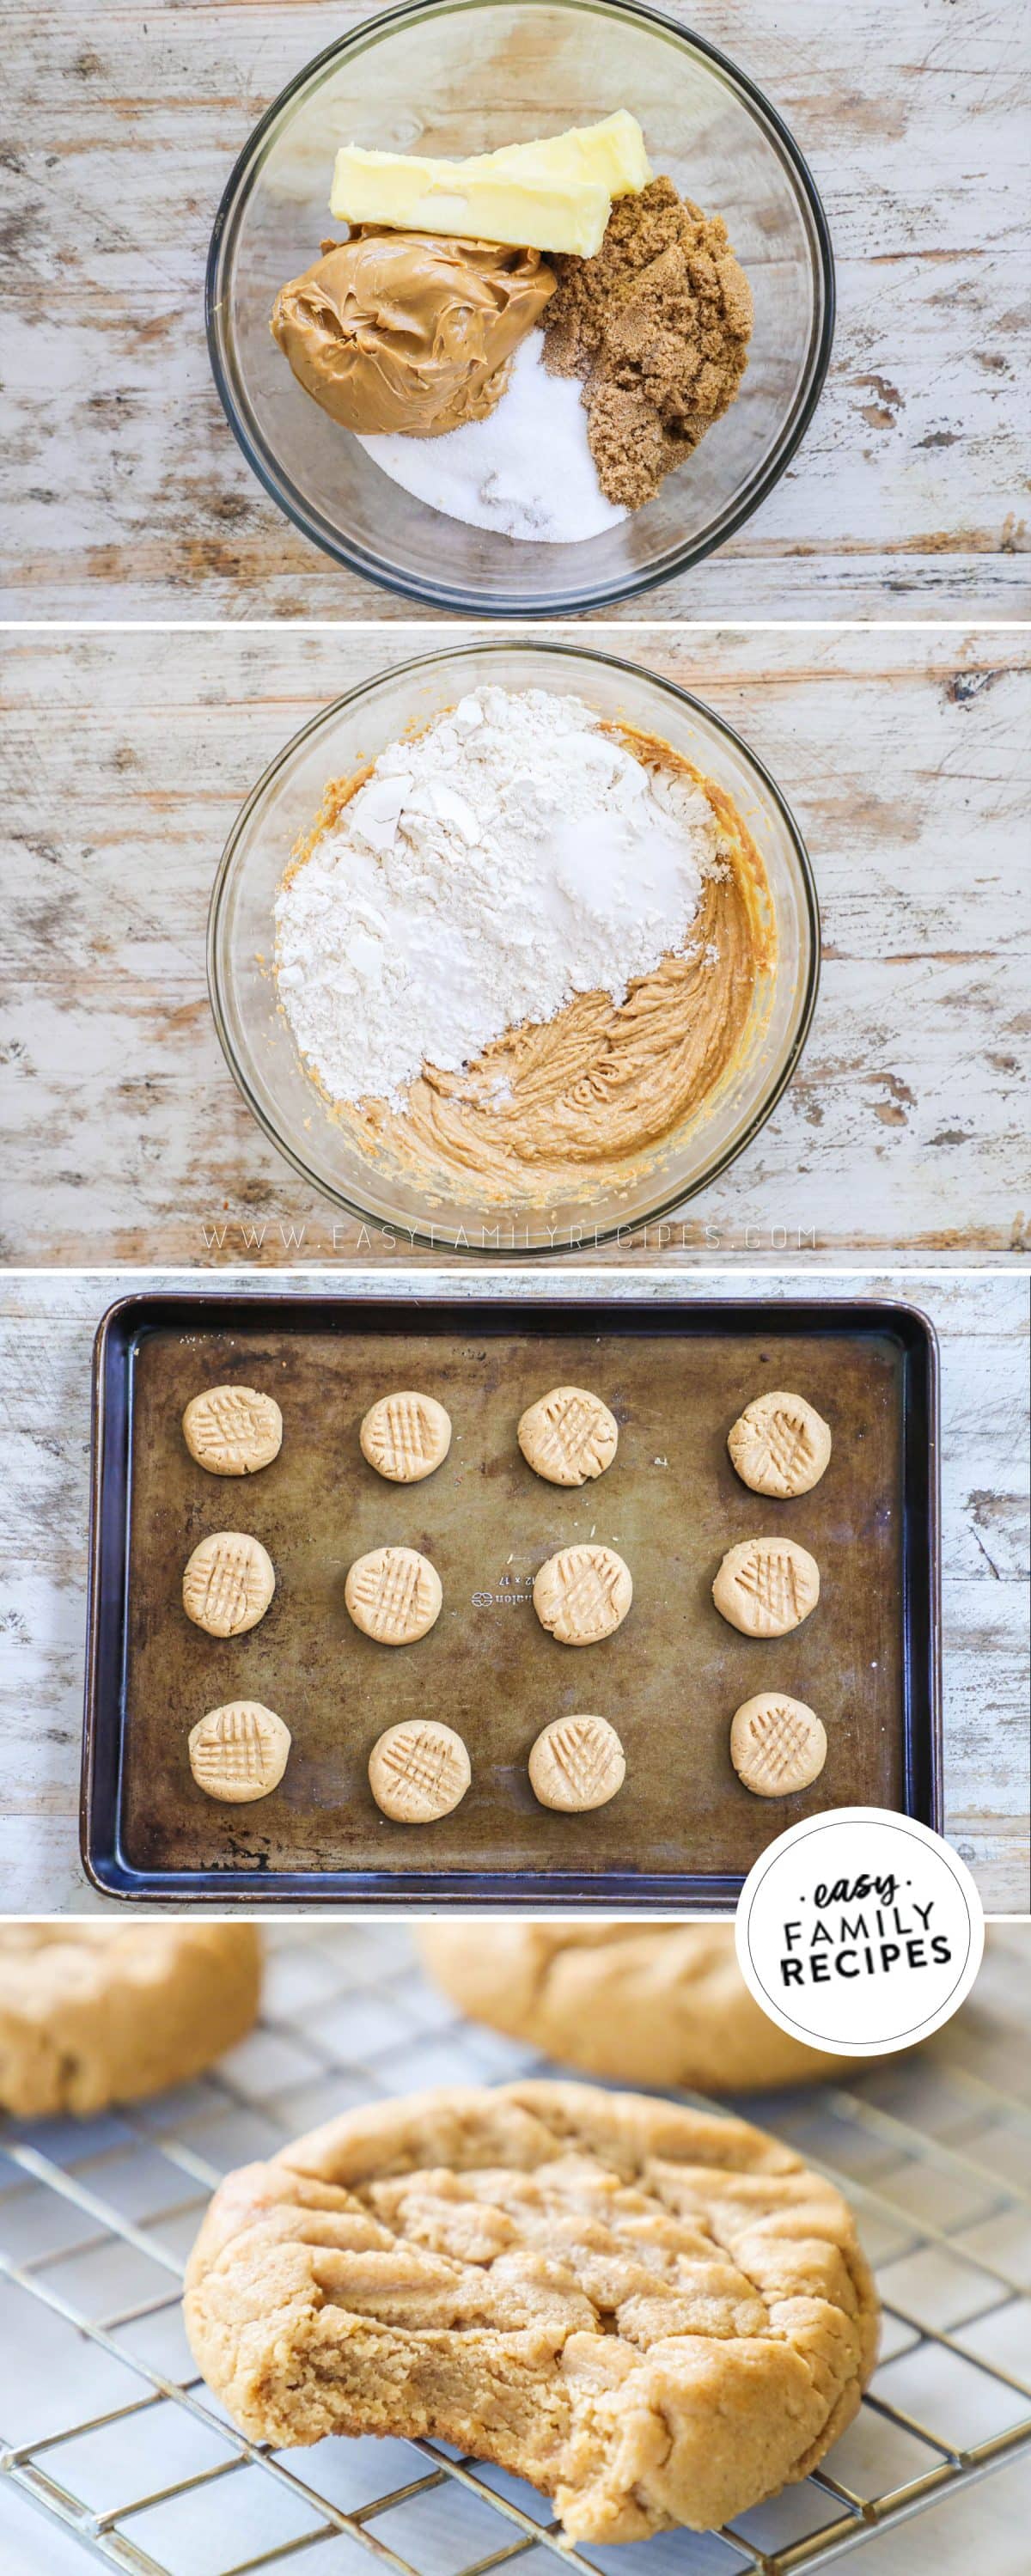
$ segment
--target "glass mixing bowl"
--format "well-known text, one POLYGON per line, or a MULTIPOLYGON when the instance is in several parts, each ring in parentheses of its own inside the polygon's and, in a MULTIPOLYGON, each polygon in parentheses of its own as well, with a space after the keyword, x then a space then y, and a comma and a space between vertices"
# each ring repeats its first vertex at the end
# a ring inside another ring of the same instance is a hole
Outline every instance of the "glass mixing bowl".
POLYGON ((688 692, 619 658, 555 642, 497 641, 445 649, 402 664, 358 686, 315 717, 290 741, 256 784, 225 847, 213 890, 208 935, 209 990, 218 1033, 239 1089, 269 1138, 310 1184, 366 1223, 420 1243, 479 1255, 582 1249, 624 1235, 670 1213, 724 1170, 762 1128, 798 1061, 814 1008, 819 968, 819 914, 809 858, 791 813, 767 772, 732 729, 688 692), (544 688, 579 696, 600 716, 662 737, 728 792, 764 858, 776 947, 776 965, 760 971, 744 1043, 701 1110, 631 1165, 615 1167, 603 1193, 561 1203, 486 1205, 472 1191, 444 1196, 382 1167, 334 1113, 307 1072, 276 994, 273 903, 294 843, 313 826, 329 779, 350 776, 408 729, 414 731, 488 681, 511 689, 544 688))
POLYGON ((229 421, 250 464, 275 501, 310 539, 357 572, 417 601, 451 611, 548 615, 604 606, 680 574, 733 534, 775 485, 803 435, 824 381, 833 331, 833 264, 826 219, 807 166, 783 123, 748 77, 674 18, 634 0, 409 0, 330 46, 290 84, 258 124, 232 175, 216 219, 208 265, 207 316, 212 369, 229 421), (755 324, 746 374, 737 401, 648 504, 618 526, 580 544, 525 543, 448 518, 404 492, 297 384, 269 329, 277 289, 312 263, 332 226, 327 202, 336 147, 349 139, 387 149, 458 156, 593 121, 627 106, 643 125, 652 165, 709 212, 721 214, 754 290, 755 324))

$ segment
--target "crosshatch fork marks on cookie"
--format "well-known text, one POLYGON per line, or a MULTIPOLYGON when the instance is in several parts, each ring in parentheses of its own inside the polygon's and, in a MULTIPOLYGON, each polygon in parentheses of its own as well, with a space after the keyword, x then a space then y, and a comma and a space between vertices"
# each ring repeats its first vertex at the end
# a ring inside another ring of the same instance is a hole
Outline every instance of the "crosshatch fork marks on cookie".
POLYGON ((555 1721, 538 1740, 531 1756, 531 1777, 536 1792, 548 1805, 591 1808, 608 1800, 621 1783, 623 1764, 617 1734, 594 1715, 579 1715, 555 1721))
POLYGON ((420 1615, 422 1607, 419 1563, 412 1559, 389 1555, 378 1567, 371 1564, 352 1578, 353 1591, 364 1612, 368 1626, 373 1634, 381 1637, 404 1632, 411 1614, 420 1615))
POLYGON ((409 1722, 389 1730, 376 1746, 370 1759, 370 1782, 378 1805, 396 1822, 433 1821, 457 1805, 469 1785, 470 1769, 467 1752, 460 1738, 436 1720, 409 1722))
POLYGON ((812 1713, 770 1696, 753 1707, 749 1717, 736 1712, 732 1730, 732 1757, 740 1775, 757 1794, 779 1795, 792 1786, 795 1774, 819 1768, 820 1721, 814 1726, 812 1713))
POLYGON ((802 1606, 796 1563, 792 1555, 757 1543, 752 1556, 737 1569, 734 1578, 736 1587, 754 1599, 760 1611, 779 1621, 787 1617, 798 1619, 802 1606))
POLYGON ((251 1626, 268 1605, 272 1571, 265 1551, 250 1536, 240 1533, 217 1533, 197 1545, 184 1573, 183 1597, 188 1616, 215 1636, 230 1636, 251 1626))
POLYGON ((245 1802, 266 1794, 282 1770, 286 1751, 280 1726, 274 1714, 250 1703, 233 1703, 207 1713, 189 1753, 191 1764, 198 1785, 214 1798, 245 1802))
POLYGON ((184 1409, 183 1434, 193 1457, 212 1474, 237 1476, 258 1471, 276 1455, 282 1435, 276 1407, 265 1392, 237 1384, 213 1388, 193 1397, 184 1409))
POLYGON ((404 1391, 380 1401, 362 1425, 362 1449, 372 1465, 390 1481, 419 1481, 444 1459, 451 1433, 444 1410, 416 1393, 404 1391))
POLYGON ((615 1454, 618 1432, 608 1408, 591 1392, 574 1388, 563 1388, 542 1399, 521 1418, 518 1428, 519 1444, 530 1466, 547 1480, 573 1487, 604 1472, 615 1454))
POLYGON ((376 1466, 383 1466, 394 1476, 410 1476, 413 1468, 424 1468, 434 1444, 428 1435, 428 1418, 417 1396, 390 1396, 379 1415, 379 1424, 368 1443, 376 1452, 376 1466))
POLYGON ((783 1775, 800 1753, 808 1748, 809 1728, 794 1712, 782 1704, 770 1712, 757 1738, 756 1768, 766 1778, 771 1780, 783 1775), (761 1754, 757 1749, 761 1740, 761 1754))
POLYGON ((391 1645, 416 1640, 428 1624, 439 1594, 432 1567, 417 1553, 401 1548, 383 1548, 358 1561, 347 1576, 347 1596, 352 1615, 371 1637, 391 1645))
POLYGON ((624 1562, 608 1548, 582 1545, 560 1551, 543 1566, 534 1587, 534 1600, 541 1622, 560 1642, 577 1645, 599 1642, 613 1634, 630 1608, 631 1580, 624 1562))
POLYGON ((786 1492, 790 1492, 793 1479, 799 1467, 807 1471, 811 1468, 814 1456, 814 1445, 804 1417, 788 1415, 785 1410, 778 1410, 770 1416, 761 1439, 757 1439, 753 1458, 749 1462, 756 1472, 768 1474, 771 1467, 786 1492))

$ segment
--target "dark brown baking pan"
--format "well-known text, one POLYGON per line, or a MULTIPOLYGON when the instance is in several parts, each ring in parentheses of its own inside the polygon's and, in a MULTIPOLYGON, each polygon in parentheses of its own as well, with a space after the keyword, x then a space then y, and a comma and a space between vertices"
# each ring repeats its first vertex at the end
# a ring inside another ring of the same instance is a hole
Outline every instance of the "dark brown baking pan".
POLYGON ((851 1803, 885 1806, 941 1827, 938 1627, 937 1352, 931 1325, 908 1304, 617 1298, 590 1296, 435 1299, 200 1291, 128 1297, 109 1311, 96 1338, 91 1582, 82 1805, 82 1856, 93 1883, 109 1894, 153 1902, 702 1908, 732 1903, 750 1866, 776 1833, 800 1816, 851 1803), (833 1426, 832 1463, 813 1493, 780 1504, 749 1493, 729 1464, 726 1433, 748 1399, 782 1385, 806 1393, 833 1426), (446 1719, 467 1741, 474 1779, 459 1809, 431 1826, 401 1828, 382 1817, 367 1787, 368 1753, 386 1725, 426 1713, 446 1719), (726 1548, 768 1529, 793 1535, 818 1558, 822 1589, 817 1611, 783 1641, 739 1636, 714 1610, 710 1585, 726 1548), (214 1804, 192 1783, 187 1732, 206 1709, 234 1698, 256 1698, 285 1718, 294 1742, 281 1788, 246 1808, 214 1804), (729 1722, 740 1701, 769 1686, 807 1700, 824 1718, 830 1749, 821 1779, 798 1797, 760 1801, 739 1784, 728 1755, 729 1722), (615 1637, 585 1650, 560 1646, 541 1629, 530 1599, 537 1567, 559 1546, 592 1537, 619 1550, 634 1574, 634 1606, 615 1637), (200 1536, 228 1525, 259 1536, 277 1567, 276 1599, 260 1626, 234 1641, 209 1640, 181 1608, 182 1567, 200 1536), (515 1426, 527 1403, 562 1381, 595 1388, 620 1422, 618 1457, 599 1481, 570 1491, 540 1481, 520 1457, 515 1426), (580 1817, 543 1811, 530 1790, 526 1759, 542 1725, 573 1710, 608 1716, 626 1748, 627 1783, 610 1806, 580 1817), (353 1558, 379 1543, 408 1543, 430 1556, 443 1581, 444 1609, 424 1641, 392 1650, 358 1633, 344 1608, 344 1577, 353 1558), (208 1385, 235 1378, 275 1393, 286 1426, 278 1460, 252 1478, 214 1479, 191 1461, 180 1430, 185 1402, 208 1385), (358 1424, 378 1395, 413 1385, 437 1395, 453 1418, 452 1450, 436 1475, 410 1488, 386 1484, 361 1458, 358 1424))

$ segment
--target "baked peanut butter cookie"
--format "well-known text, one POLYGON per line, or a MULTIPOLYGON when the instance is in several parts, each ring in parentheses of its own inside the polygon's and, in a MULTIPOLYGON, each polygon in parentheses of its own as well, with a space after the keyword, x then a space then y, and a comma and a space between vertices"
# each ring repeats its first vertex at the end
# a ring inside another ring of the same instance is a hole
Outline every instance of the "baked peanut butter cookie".
POLYGON ((746 1635, 765 1638, 785 1635, 802 1623, 818 1603, 820 1586, 819 1567, 807 1550, 791 1539, 761 1536, 733 1547, 723 1558, 712 1588, 714 1603, 727 1622, 746 1635))
POLYGON ((247 1385, 225 1384, 193 1397, 184 1410, 182 1428, 190 1454, 207 1472, 217 1475, 236 1476, 256 1472, 274 1461, 281 1447, 283 1428, 281 1409, 272 1397, 247 1385))
POLYGON ((217 1532, 202 1540, 191 1554, 183 1575, 183 1607, 191 1621, 212 1636, 226 1638, 242 1634, 257 1625, 271 1604, 275 1589, 275 1574, 272 1561, 262 1544, 254 1537, 240 1532, 217 1532))
POLYGON ((95 2114, 107 2106, 152 2095, 193 2078, 248 2032, 258 2009, 261 1946, 253 1926, 185 1922, 120 1924, 80 1920, 0 1924, 0 2108, 20 2119, 95 2114))
POLYGON ((385 1547, 374 1550, 357 1559, 349 1570, 345 1584, 345 1602, 353 1623, 365 1634, 383 1644, 396 1648, 420 1640, 435 1623, 442 1605, 442 1587, 436 1569, 426 1557, 409 1547, 385 1547))
POLYGON ((614 1633, 628 1614, 633 1595, 632 1575, 621 1557, 608 1547, 580 1543, 556 1553, 541 1566, 533 1586, 533 1603, 540 1622, 560 1643, 580 1647, 596 1643, 614 1633))
POLYGON ((607 1804, 622 1787, 626 1774, 626 1763, 618 1733, 604 1718, 593 1715, 570 1715, 552 1721, 538 1736, 529 1756, 529 1779, 540 1805, 563 1812, 587 1812, 607 1804))
POLYGON ((736 2094, 823 2076, 839 2079, 847 2060, 818 2051, 779 2028, 760 2008, 740 1975, 731 1923, 638 1923, 605 1919, 589 1923, 434 1921, 417 1935, 425 1967, 461 2011, 569 2066, 622 2083, 683 2087, 716 2094, 736 2094))
POLYGON ((828 1425, 806 1398, 789 1392, 775 1391, 759 1396, 747 1405, 728 1435, 728 1450, 736 1471, 746 1485, 754 1491, 784 1499, 804 1494, 817 1485, 829 1462, 833 1439, 828 1425))
POLYGON ((823 1769, 827 1753, 827 1738, 821 1719, 805 1703, 784 1694, 769 1692, 755 1696, 737 1708, 730 1727, 731 1760, 744 1785, 758 1796, 773 1797, 787 1796, 812 1784, 823 1769))
POLYGON ((565 1386, 554 1389, 529 1407, 520 1418, 517 1431, 518 1444, 528 1464, 540 1477, 559 1486, 577 1487, 602 1474, 612 1462, 618 1445, 618 1424, 606 1405, 594 1393, 575 1387, 565 1386))
POLYGON ((369 1783, 378 1807, 392 1820, 404 1823, 427 1823, 448 1815, 458 1806, 471 1782, 471 1765, 463 1738, 443 1723, 433 1720, 408 1720, 392 1726, 378 1740, 369 1759, 369 1783))
POLYGON ((380 1399, 366 1414, 360 1428, 360 1447, 366 1460, 384 1479, 403 1484, 417 1483, 433 1473, 448 1454, 453 1426, 446 1410, 435 1398, 412 1391, 401 1391, 380 1399))
POLYGON ((715 2528, 810 2472, 854 2416, 877 2354, 877 2298, 846 2201, 789 2148, 738 2120, 575 2084, 526 2081, 498 2088, 450 2088, 355 2109, 266 2162, 228 2176, 215 2195, 188 2266, 185 2311, 191 2349, 208 2383, 245 2434, 276 2449, 366 2433, 443 2440, 527 2479, 551 2498, 572 2541, 635 2541, 676 2525, 715 2528))
POLYGON ((191 1729, 188 1739, 189 1760, 194 1779, 205 1794, 223 1803, 240 1804, 259 1800, 275 1789, 283 1777, 291 1743, 290 1730, 276 1714, 259 1702, 241 1701, 220 1706, 206 1713, 191 1729))

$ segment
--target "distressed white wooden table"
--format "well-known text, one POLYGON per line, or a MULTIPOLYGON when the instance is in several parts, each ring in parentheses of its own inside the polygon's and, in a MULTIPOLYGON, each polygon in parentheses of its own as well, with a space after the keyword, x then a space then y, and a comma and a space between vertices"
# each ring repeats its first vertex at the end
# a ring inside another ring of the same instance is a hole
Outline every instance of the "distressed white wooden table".
MULTIPOLYGON (((1012 632, 784 631, 638 632, 630 645, 637 660, 692 687, 743 732, 780 782, 810 844, 823 912, 826 952, 818 1011, 801 1070, 760 1137, 677 1223, 613 1258, 836 1264, 864 1258, 1027 1260, 1031 1219, 1024 1109, 1031 896, 1027 865, 1030 637, 1012 632)), ((3 1259, 16 1262, 261 1262, 364 1257, 382 1266, 412 1256, 317 1200, 264 1138, 238 1096, 216 1040, 203 978, 206 908, 218 855, 237 808, 266 762, 315 709, 364 675, 405 658, 414 641, 391 632, 231 629, 218 633, 24 634, 8 640, 2 809, 15 838, 0 976, 0 1234, 3 1259)))
MULTIPOLYGON (((207 366, 202 313, 203 272, 212 219, 234 160, 266 105, 319 49, 373 11, 365 0, 52 0, 29 13, 6 0, 4 234, 15 323, 4 358, 0 434, 10 505, 3 545, 6 613, 24 616, 410 616, 411 611, 336 567, 293 531, 252 477, 224 421, 207 366)), ((829 383, 801 450, 774 494, 720 555, 651 596, 655 616, 1020 612, 1026 605, 1026 428, 1013 343, 1027 284, 1022 176, 1031 19, 1018 0, 849 0, 665 0, 757 80, 794 130, 826 203, 838 260, 839 324, 829 383)))
MULTIPOLYGON (((6 1569, 0 1612, 0 1912, 64 1912, 100 1907, 78 1869, 77 1810, 83 1676, 91 1341, 99 1315, 118 1294, 163 1281, 134 1274, 21 1276, 0 1272, 0 1415, 4 1468, 0 1494, 0 1557, 6 1569)), ((943 1524, 946 1830, 975 1871, 988 1910, 1026 1912, 1029 1908, 1026 1593, 1028 1470, 1028 1284, 1025 1280, 982 1274, 827 1279, 821 1286, 828 1298, 861 1292, 912 1295, 938 1327, 943 1357, 943 1524)), ((606 1294, 697 1295, 737 1291, 738 1281, 681 1279, 656 1271, 602 1275, 606 1294)), ((497 1291, 591 1294, 584 1274, 495 1274, 497 1291)), ((395 1284, 402 1295, 449 1290, 459 1298, 478 1286, 469 1274, 409 1273, 395 1284)), ((774 1299, 792 1284, 769 1282, 774 1299)))

